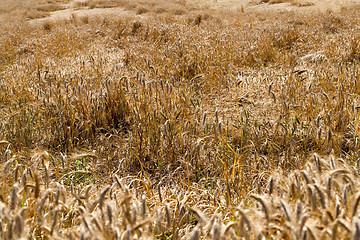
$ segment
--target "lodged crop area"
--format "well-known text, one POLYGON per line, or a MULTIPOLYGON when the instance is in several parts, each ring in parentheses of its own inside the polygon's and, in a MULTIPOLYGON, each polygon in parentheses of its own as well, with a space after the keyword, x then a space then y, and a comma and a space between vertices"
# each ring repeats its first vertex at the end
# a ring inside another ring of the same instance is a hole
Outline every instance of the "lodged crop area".
POLYGON ((344 6, 334 10, 320 10, 318 2, 286 1, 253 1, 238 5, 206 1, 144 1, 106 0, 64 1, 19 0, 0 2, 0 200, 0 239, 280 239, 360 239, 359 203, 360 43, 360 5, 344 6))

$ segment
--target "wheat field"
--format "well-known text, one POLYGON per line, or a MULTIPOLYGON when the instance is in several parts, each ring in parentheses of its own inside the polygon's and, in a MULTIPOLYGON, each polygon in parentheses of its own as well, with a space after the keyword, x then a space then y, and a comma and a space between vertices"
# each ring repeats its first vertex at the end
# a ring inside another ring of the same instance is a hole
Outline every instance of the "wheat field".
POLYGON ((359 180, 360 136, 360 2, 313 1, 293 0, 260 1, 122 0, 1 0, 0 5, 0 172, 0 239, 250 239, 360 239, 360 184, 359 180))

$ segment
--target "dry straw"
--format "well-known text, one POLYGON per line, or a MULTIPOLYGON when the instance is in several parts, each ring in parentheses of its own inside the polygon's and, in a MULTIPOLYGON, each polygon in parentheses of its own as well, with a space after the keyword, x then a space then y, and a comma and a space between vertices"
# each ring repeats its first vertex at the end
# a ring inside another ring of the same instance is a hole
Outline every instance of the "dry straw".
POLYGON ((300 8, 301 4, 290 2, 293 11, 280 14, 272 9, 283 8, 286 4, 267 6, 272 3, 289 1, 269 1, 239 8, 231 2, 225 14, 219 1, 213 9, 213 2, 164 0, 135 1, 89 0, 70 5, 66 0, 49 3, 38 0, 32 0, 18 6, 8 0, 0 4, 0 80, 0 166, 2 170, 0 196, 0 239, 237 239, 359 239, 359 186, 358 182, 360 61, 359 38, 356 28, 360 22, 359 7, 355 5, 312 15, 319 5, 300 8), (84 12, 89 8, 95 14, 87 17, 71 16, 52 21, 37 18, 63 14, 60 9, 72 12, 77 8, 84 12), (124 16, 105 14, 114 7, 128 10, 124 16))

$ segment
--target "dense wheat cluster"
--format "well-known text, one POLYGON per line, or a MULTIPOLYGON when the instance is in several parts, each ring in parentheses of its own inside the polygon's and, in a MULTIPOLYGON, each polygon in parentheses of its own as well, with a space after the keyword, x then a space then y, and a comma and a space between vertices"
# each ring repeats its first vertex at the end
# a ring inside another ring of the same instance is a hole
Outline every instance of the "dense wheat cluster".
POLYGON ((56 0, 16 1, 0 2, 0 182, 0 239, 293 239, 360 239, 359 143, 360 103, 360 5, 327 7, 320 1, 244 1, 237 5, 229 2, 194 1, 56 0))

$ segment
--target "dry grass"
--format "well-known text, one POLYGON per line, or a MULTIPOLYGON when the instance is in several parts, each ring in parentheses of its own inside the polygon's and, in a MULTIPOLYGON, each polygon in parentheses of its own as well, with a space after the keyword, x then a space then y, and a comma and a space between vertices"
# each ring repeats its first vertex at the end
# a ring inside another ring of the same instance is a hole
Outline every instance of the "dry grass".
MULTIPOLYGON (((175 1, 170 10, 163 7, 166 2, 116 1, 89 1, 74 6, 80 8, 131 7, 132 15, 127 17, 101 16, 76 16, 66 19, 30 22, 20 18, 2 24, 0 42, 0 140, 0 164, 2 170, 0 196, 0 235, 2 239, 22 238, 50 239, 124 239, 169 238, 256 239, 359 238, 358 210, 359 104, 359 82, 360 41, 358 8, 351 8, 304 17, 303 13, 268 13, 267 19, 255 12, 226 12, 206 10, 188 1, 175 1)), ((44 2, 32 6, 39 10, 44 2)), ((70 6, 62 2, 48 2, 70 6)))
MULTIPOLYGON (((34 154, 31 158, 33 167, 26 167, 16 161, 16 157, 10 158, 4 165, 2 182, 9 185, 9 195, 3 187, 0 197, 2 203, 0 207, 3 214, 0 218, 1 228, 0 235, 2 239, 8 239, 25 237, 40 239, 44 238, 59 239, 68 238, 107 239, 158 238, 163 239, 168 237, 198 239, 202 236, 213 239, 258 239, 263 237, 274 239, 302 239, 308 236, 314 238, 357 239, 359 232, 358 211, 360 199, 358 180, 359 176, 356 167, 346 164, 344 159, 336 159, 331 155, 327 160, 315 155, 303 170, 295 171, 288 176, 283 175, 281 170, 276 174, 271 176, 265 194, 252 194, 238 205, 230 205, 211 193, 211 188, 205 190, 194 184, 190 193, 185 193, 178 186, 169 188, 158 184, 157 191, 150 189, 149 182, 136 178, 120 178, 116 176, 109 178, 110 185, 102 188, 94 184, 73 186, 72 184, 66 189, 68 178, 73 175, 85 176, 85 171, 72 171, 58 179, 58 166, 51 163, 52 157, 46 152, 34 154)), ((65 159, 66 162, 91 158, 91 153, 65 159)))
POLYGON ((289 3, 293 6, 302 7, 307 7, 316 5, 312 2, 305 1, 299 0, 261 0, 259 1, 255 1, 252 3, 258 3, 258 4, 262 3, 275 4, 285 3, 289 3))
POLYGON ((0 16, 3 23, 9 21, 23 21, 27 19, 32 19, 43 18, 49 16, 53 12, 61 10, 68 8, 68 3, 69 5, 70 0, 55 0, 51 1, 39 0, 26 1, 20 0, 9 1, 5 0, 6 1, 1 1, 0 6, 0 16))

